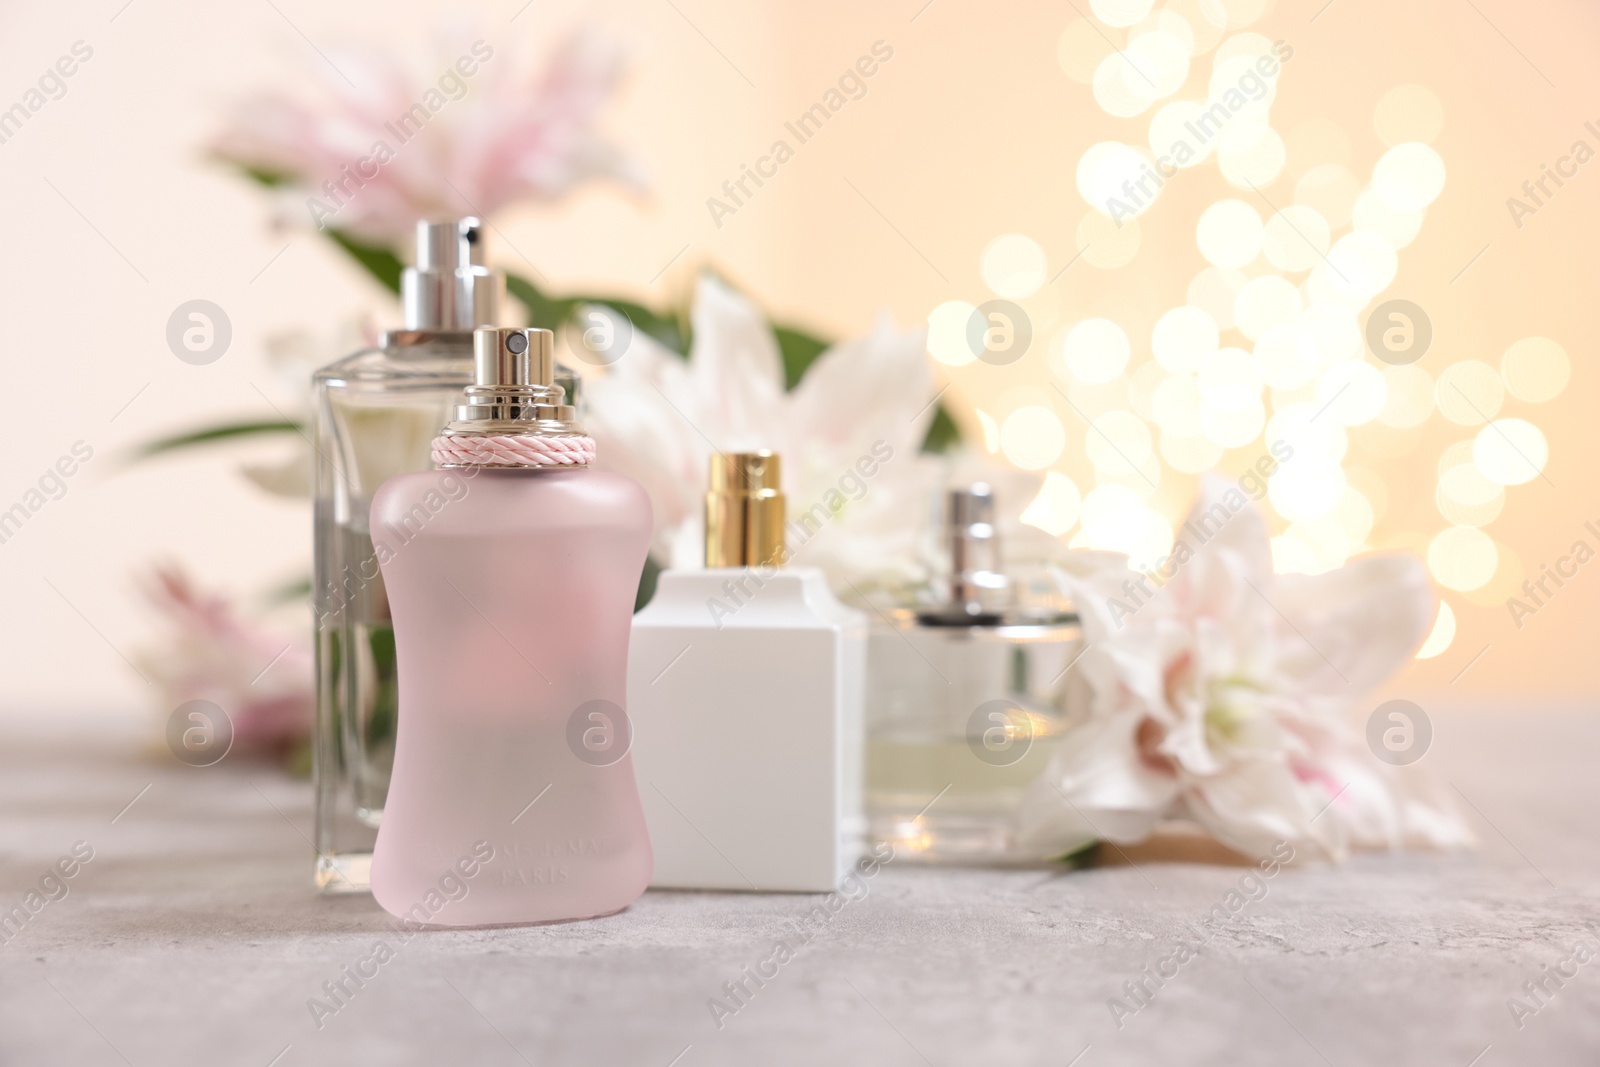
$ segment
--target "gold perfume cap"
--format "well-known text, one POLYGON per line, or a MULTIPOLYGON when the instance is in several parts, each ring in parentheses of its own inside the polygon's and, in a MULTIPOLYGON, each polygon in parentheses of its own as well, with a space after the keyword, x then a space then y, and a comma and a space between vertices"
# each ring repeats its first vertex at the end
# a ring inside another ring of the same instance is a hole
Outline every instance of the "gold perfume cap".
POLYGON ((710 461, 710 489, 706 496, 705 522, 706 534, 706 566, 714 568, 753 566, 773 562, 784 549, 785 499, 781 489, 779 456, 769 450, 750 452, 715 454, 710 461))

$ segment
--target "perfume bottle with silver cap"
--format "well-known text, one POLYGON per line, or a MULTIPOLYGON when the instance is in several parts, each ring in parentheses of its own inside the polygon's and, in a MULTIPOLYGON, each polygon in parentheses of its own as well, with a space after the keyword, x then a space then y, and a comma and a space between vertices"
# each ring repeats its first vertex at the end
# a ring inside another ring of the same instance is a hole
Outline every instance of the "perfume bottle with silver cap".
MULTIPOLYGON (((418 223, 415 264, 402 274, 403 328, 386 332, 379 347, 359 351, 319 371, 313 378, 315 480, 313 601, 316 637, 316 717, 314 745, 316 885, 328 892, 366 891, 371 848, 388 789, 396 722, 395 655, 388 601, 368 527, 369 502, 378 485, 394 475, 428 469, 430 442, 472 380, 473 328, 500 323, 505 299, 505 276, 487 265, 485 229, 476 218, 418 223)), ((555 378, 573 397, 573 376, 559 367, 555 378)))
POLYGON ((373 497, 369 526, 391 607, 398 672, 398 727, 392 777, 371 863, 373 897, 393 916, 451 926, 539 922, 590 917, 620 910, 644 891, 651 873, 651 850, 633 774, 626 700, 629 624, 652 529, 651 505, 642 486, 620 474, 590 470, 596 451, 554 380, 554 335, 548 330, 479 328, 475 334, 475 377, 453 419, 430 444, 435 469, 387 479, 373 497), (439 897, 440 877, 459 856, 493 856, 459 900, 439 897))
POLYGON ((872 838, 892 844, 897 858, 934 862, 979 863, 1028 862, 1048 857, 1028 855, 1016 843, 1016 814, 1025 788, 1043 770, 1066 724, 1085 706, 1081 678, 1071 668, 1083 645, 1077 618, 1059 598, 1032 596, 1004 569, 992 489, 979 482, 948 493, 944 511, 942 574, 919 605, 884 611, 872 630, 868 654, 866 797, 872 838))

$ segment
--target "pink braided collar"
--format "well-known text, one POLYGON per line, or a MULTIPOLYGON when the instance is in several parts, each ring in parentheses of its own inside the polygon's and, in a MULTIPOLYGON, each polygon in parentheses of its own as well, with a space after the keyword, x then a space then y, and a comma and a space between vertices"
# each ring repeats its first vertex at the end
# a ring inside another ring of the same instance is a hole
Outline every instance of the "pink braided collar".
POLYGON ((432 460, 438 466, 507 467, 586 467, 595 460, 596 446, 592 437, 582 435, 564 436, 518 435, 437 436, 432 443, 432 460))

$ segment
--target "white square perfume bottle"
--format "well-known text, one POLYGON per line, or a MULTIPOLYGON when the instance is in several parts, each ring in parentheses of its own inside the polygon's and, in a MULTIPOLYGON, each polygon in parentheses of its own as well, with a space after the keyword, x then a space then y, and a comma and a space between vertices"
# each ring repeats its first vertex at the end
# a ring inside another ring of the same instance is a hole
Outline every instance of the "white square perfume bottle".
POLYGON ((706 512, 707 569, 664 571, 652 601, 634 618, 629 662, 628 711, 633 727, 633 758, 655 858, 654 888, 831 892, 860 855, 864 831, 862 800, 866 619, 837 600, 819 569, 784 567, 784 508, 778 456, 760 452, 713 456, 706 512))

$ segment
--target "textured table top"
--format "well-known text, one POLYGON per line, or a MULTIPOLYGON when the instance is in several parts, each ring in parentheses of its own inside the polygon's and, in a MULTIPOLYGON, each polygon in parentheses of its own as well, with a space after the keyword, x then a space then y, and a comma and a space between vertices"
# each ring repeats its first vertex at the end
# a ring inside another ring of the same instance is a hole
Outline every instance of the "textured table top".
POLYGON ((697 1067, 701 1064, 1184 1064, 1475 1065, 1600 1063, 1600 956, 1576 963, 1574 945, 1600 946, 1599 713, 1438 714, 1429 765, 1459 789, 1483 850, 1464 857, 1362 855, 1343 867, 1285 869, 1259 898, 1211 930, 1210 942, 1135 1013, 1115 1019, 1107 1001, 1198 938, 1199 923, 1240 881, 1245 869, 1134 853, 1131 862, 1074 872, 935 869, 892 861, 827 919, 803 920, 821 897, 650 892, 623 915, 538 928, 422 932, 402 944, 369 897, 318 898, 309 888, 310 787, 263 767, 192 768, 146 756, 113 730, 0 726, 0 913, 12 909, 66 856, 75 876, 47 885, 53 896, 0 950, 0 1064, 39 1065, 569 1064, 697 1067), (307 1004, 382 940, 394 954, 319 1027, 307 1004), (1575 974, 1537 1001, 1523 989, 1547 967, 1575 974), (749 979, 782 939, 796 950, 761 986, 749 979), (94 858, 73 868, 72 845, 83 840, 94 858), (1513 1019, 1512 996, 1539 1008, 1513 1019), (725 983, 743 981, 748 994, 729 997, 725 983))

